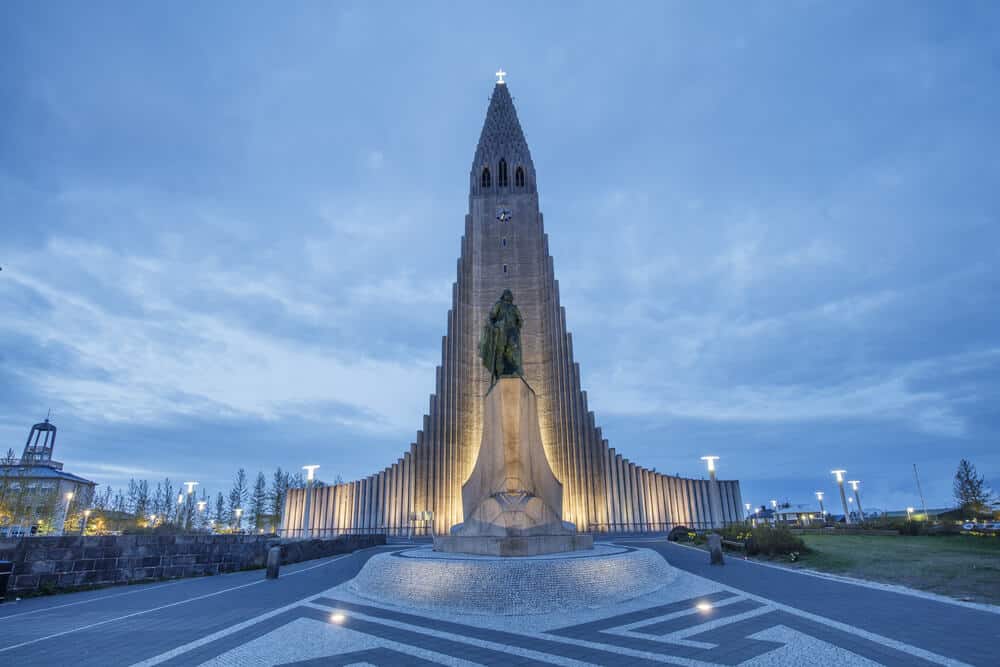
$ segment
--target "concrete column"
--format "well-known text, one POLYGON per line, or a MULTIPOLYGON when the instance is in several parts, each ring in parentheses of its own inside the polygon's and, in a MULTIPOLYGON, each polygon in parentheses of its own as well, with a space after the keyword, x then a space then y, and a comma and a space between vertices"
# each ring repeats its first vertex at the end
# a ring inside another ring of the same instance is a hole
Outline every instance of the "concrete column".
POLYGON ((853 492, 855 500, 858 510, 859 517, 862 522, 865 520, 863 511, 860 499, 859 490, 857 485, 852 483, 853 492))
POLYGON ((304 492, 304 506, 302 528, 302 537, 306 539, 310 538, 310 518, 312 489, 313 481, 308 479, 304 492))
POLYGON ((845 524, 852 524, 848 507, 844 486, 844 481, 843 474, 846 470, 836 470, 832 473, 836 476, 845 519, 845 524))

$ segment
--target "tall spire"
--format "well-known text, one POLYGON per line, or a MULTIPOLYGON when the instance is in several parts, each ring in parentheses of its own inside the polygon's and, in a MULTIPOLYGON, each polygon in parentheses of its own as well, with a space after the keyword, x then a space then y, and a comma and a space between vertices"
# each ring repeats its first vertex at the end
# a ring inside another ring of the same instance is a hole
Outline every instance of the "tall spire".
MULTIPOLYGON (((528 192, 535 192, 535 175, 530 152, 506 81, 498 81, 495 85, 477 147, 472 167, 473 192, 479 193, 483 182, 481 177, 483 169, 490 169, 492 186, 501 186, 495 177, 501 160, 505 161, 512 175, 519 165, 524 171, 525 187, 528 192)), ((515 184, 510 179, 510 185, 515 184)))

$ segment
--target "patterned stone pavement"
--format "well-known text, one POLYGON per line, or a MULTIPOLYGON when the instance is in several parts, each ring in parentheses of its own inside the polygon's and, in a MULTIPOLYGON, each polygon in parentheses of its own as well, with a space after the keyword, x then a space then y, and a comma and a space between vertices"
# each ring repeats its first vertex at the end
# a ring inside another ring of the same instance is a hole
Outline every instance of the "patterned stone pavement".
POLYGON ((700 568, 706 554, 657 541, 630 543, 634 547, 652 547, 680 570, 676 578, 657 592, 609 607, 517 617, 417 611, 372 602, 354 594, 347 583, 377 549, 288 569, 277 582, 263 582, 259 572, 197 580, 159 588, 141 587, 123 597, 100 591, 0 607, 0 664, 283 665, 751 665, 996 665, 998 614, 932 600, 822 579, 731 560, 724 568, 700 568), (859 616, 861 627, 845 621, 841 607, 860 596, 866 606, 884 607, 878 613, 859 616), (896 618, 898 626, 925 628, 914 642, 912 636, 878 620, 896 618), (826 603, 788 605, 788 601, 828 596, 826 603), (941 626, 949 627, 948 636, 930 630, 941 626), (766 596, 757 589, 759 580, 767 586, 766 596), (957 635, 958 641, 942 641, 940 637, 957 635))

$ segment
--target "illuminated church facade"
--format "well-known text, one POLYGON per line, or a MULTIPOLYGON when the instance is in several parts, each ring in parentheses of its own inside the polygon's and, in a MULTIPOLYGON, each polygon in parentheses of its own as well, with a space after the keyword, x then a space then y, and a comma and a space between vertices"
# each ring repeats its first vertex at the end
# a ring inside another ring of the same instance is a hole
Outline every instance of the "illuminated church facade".
MULTIPOLYGON (((478 355, 478 342, 484 318, 504 289, 510 289, 523 316, 522 353, 525 379, 536 394, 544 450, 551 467, 563 485, 563 518, 587 533, 664 531, 675 526, 706 527, 744 519, 739 481, 693 479, 664 475, 628 460, 609 445, 588 406, 566 321, 539 203, 535 168, 507 85, 499 72, 470 172, 469 210, 465 222, 440 365, 436 370, 436 386, 420 430, 408 450, 394 464, 361 480, 312 489, 308 513, 309 535, 326 535, 344 532, 443 533, 463 521, 461 487, 472 471, 481 439, 483 398, 491 380, 478 355)), ((287 495, 282 522, 284 535, 302 535, 306 514, 306 489, 294 489, 287 495)))

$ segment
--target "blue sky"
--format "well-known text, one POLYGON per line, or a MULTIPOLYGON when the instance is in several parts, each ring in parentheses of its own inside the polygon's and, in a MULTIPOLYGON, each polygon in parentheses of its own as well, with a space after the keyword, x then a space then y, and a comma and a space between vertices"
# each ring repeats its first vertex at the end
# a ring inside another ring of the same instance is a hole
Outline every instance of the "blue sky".
POLYGON ((504 67, 533 156, 557 274, 589 402, 612 445, 631 459, 664 472, 702 475, 701 454, 719 454, 721 476, 741 478, 746 501, 809 501, 817 488, 835 493, 829 469, 843 467, 863 482, 863 501, 874 507, 918 505, 911 465, 918 464, 929 507, 949 503, 955 465, 965 456, 1000 488, 1000 230, 1000 98, 1000 12, 994 3, 755 3, 504 4, 504 8, 364 3, 214 3, 210 6, 71 2, 5 4, 0 34, 0 440, 20 452, 29 427, 51 407, 60 432, 56 455, 73 471, 116 486, 131 477, 200 479, 212 492, 227 486, 233 472, 321 463, 320 477, 360 477, 394 461, 413 439, 432 388, 467 204, 468 172, 497 67, 504 67))

